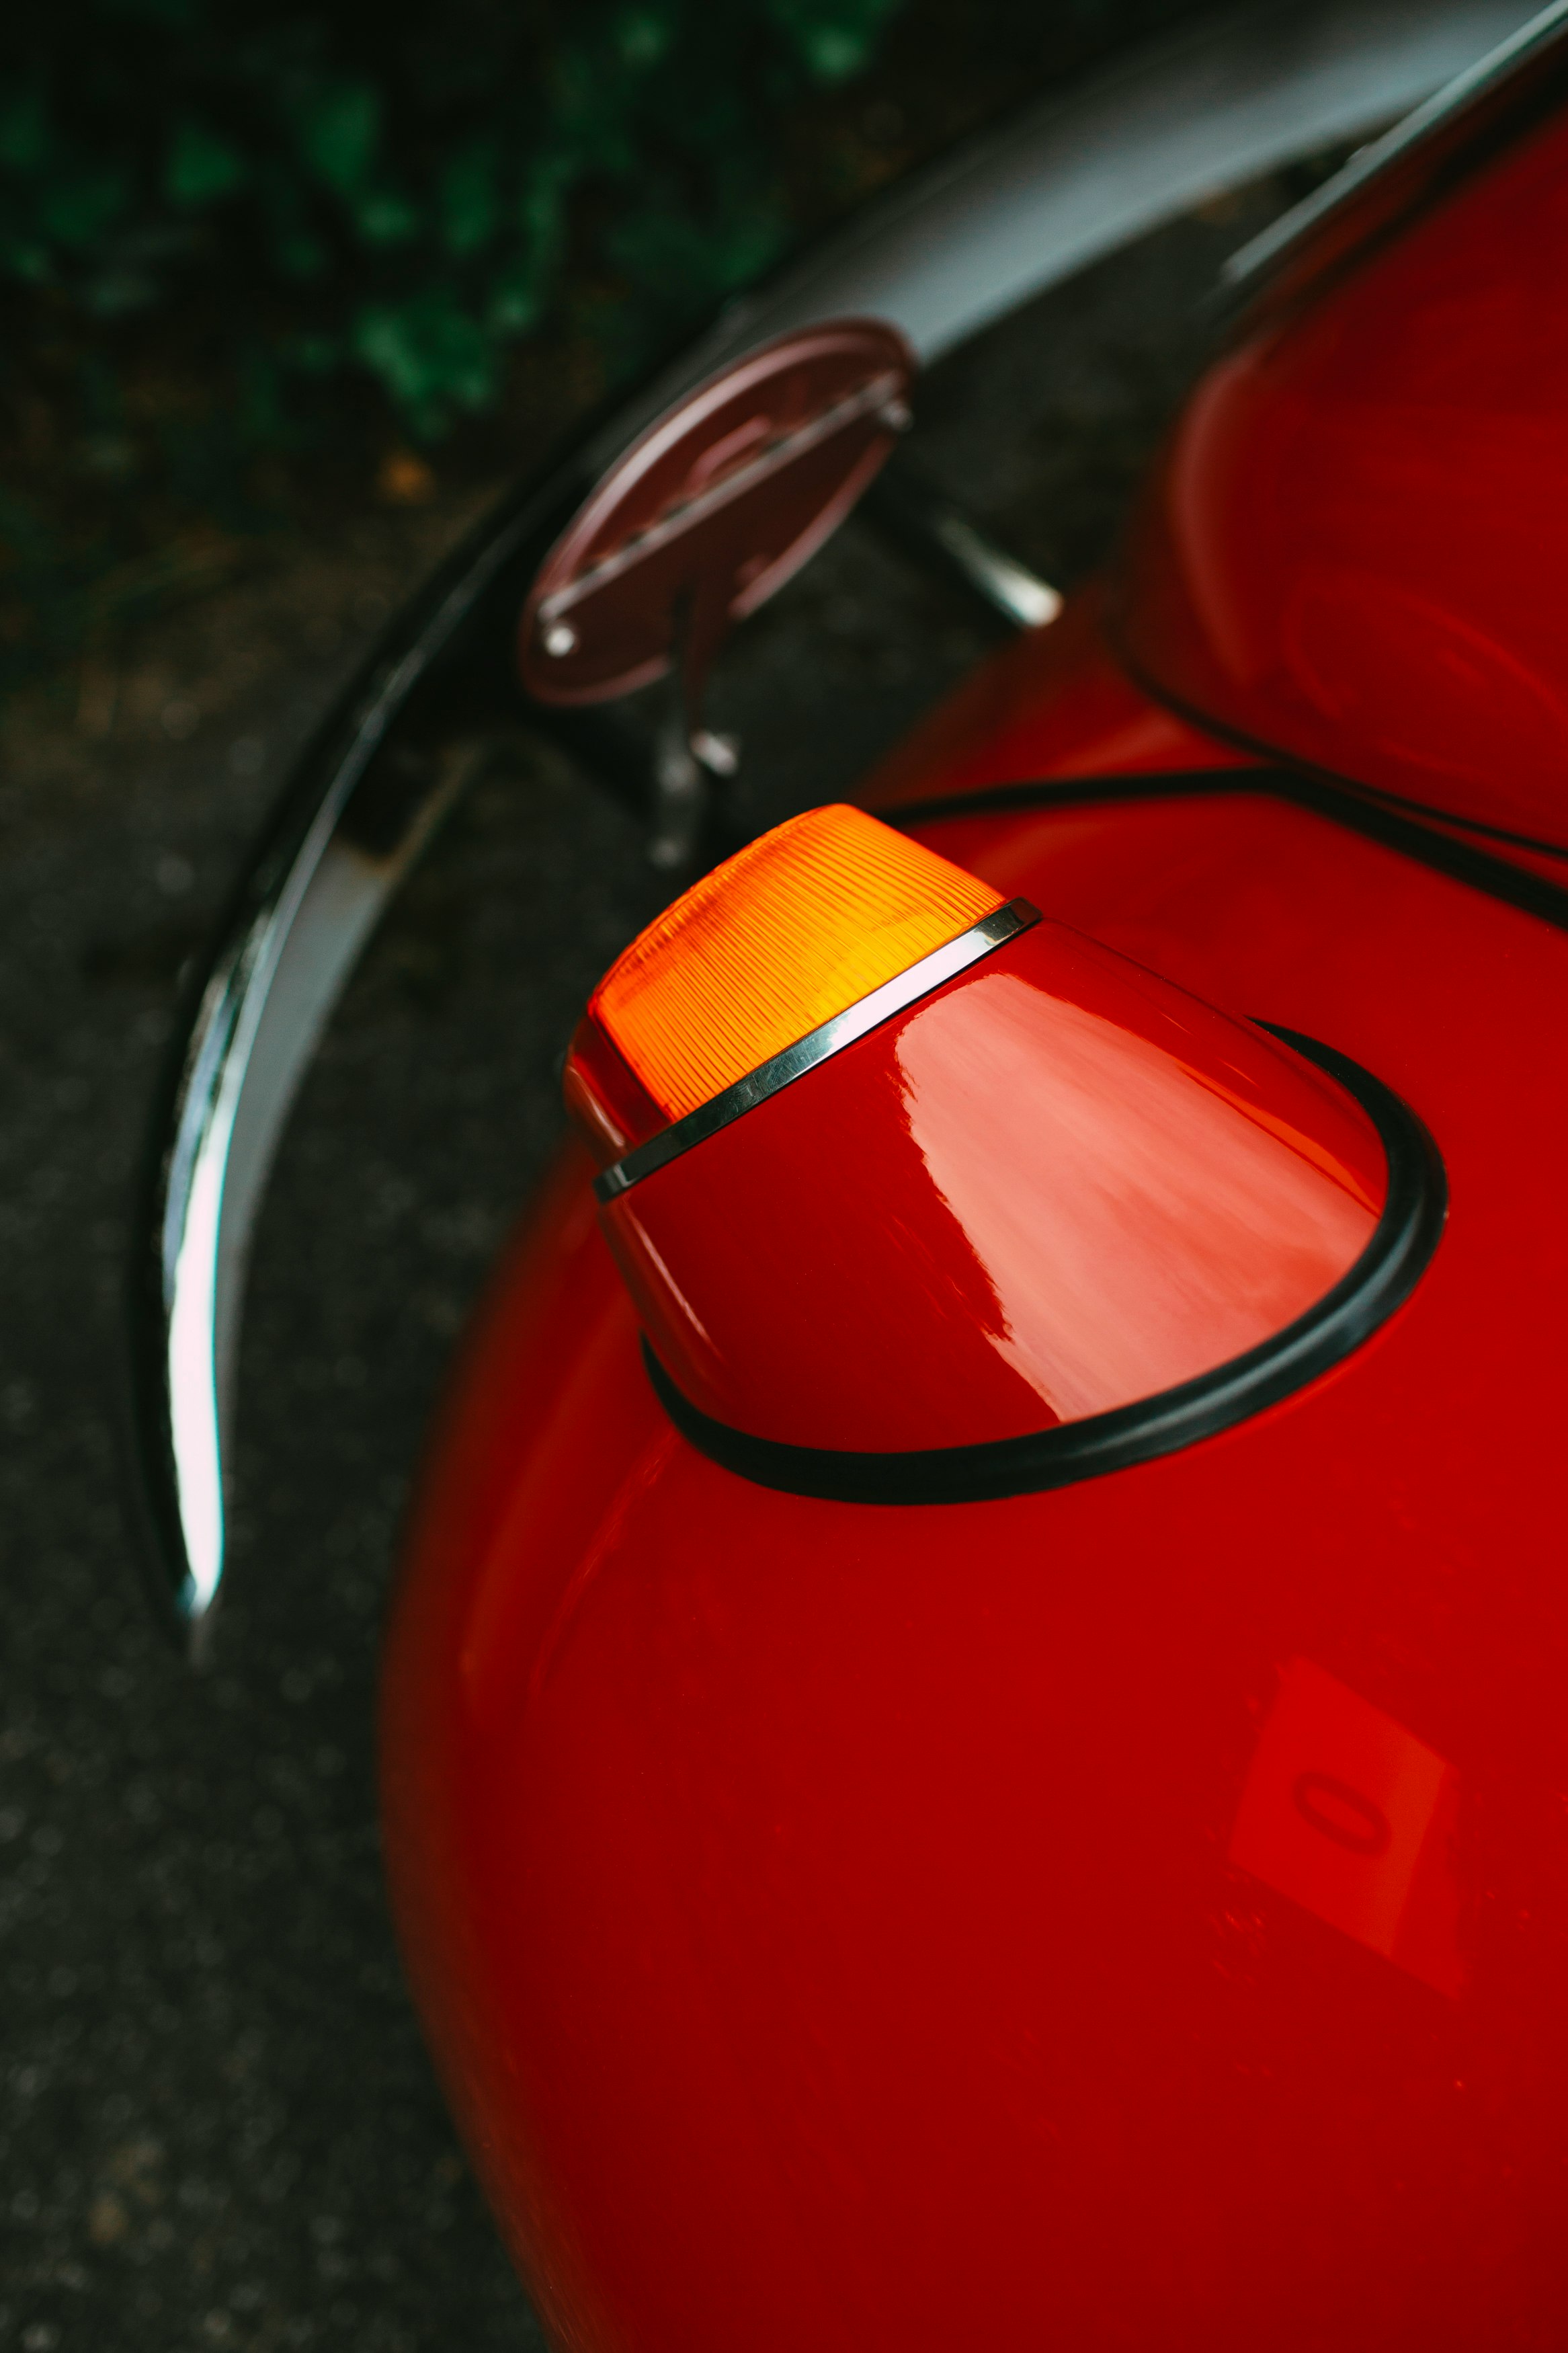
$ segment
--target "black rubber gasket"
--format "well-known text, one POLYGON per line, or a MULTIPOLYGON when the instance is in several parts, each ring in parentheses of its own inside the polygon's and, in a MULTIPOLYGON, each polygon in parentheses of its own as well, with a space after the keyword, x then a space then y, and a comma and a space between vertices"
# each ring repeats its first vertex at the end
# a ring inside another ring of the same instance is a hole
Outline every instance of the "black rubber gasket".
POLYGON ((1024 1436, 957 1447, 890 1452, 851 1452, 799 1446, 760 1438, 714 1419, 689 1403, 644 1341, 645 1359, 656 1393, 679 1432, 710 1460, 767 1489, 843 1503, 911 1505, 975 1502, 1048 1490, 1168 1454, 1225 1430, 1296 1390, 1353 1351, 1410 1293, 1437 1245, 1447 1212, 1447 1182, 1437 1148, 1418 1117, 1381 1082, 1333 1049, 1274 1024, 1260 1024, 1335 1079, 1361 1103, 1378 1129, 1389 1164, 1387 1200, 1373 1236, 1356 1263, 1315 1305, 1274 1337, 1209 1373, 1124 1408, 1024 1436))

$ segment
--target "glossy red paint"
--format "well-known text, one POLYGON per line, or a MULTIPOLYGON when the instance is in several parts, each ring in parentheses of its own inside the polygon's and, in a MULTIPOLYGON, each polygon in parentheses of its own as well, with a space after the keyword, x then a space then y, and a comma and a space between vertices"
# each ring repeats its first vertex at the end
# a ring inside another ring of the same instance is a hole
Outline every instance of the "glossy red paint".
POLYGON ((1560 1332, 1568 1318, 1568 1097, 1542 1045, 1568 1014, 1568 936, 1287 800, 1237 789, 933 821, 931 846, 1200 995, 1326 1039, 1387 1080, 1436 1133, 1452 1181, 1451 1223, 1417 1292, 1365 1347, 1286 1403, 1185 1451, 1042 1496, 918 1510, 840 1505, 763 1492, 706 1461, 671 1430, 642 1372, 634 1313, 597 1229, 580 1150, 497 1291, 425 1484, 386 1656, 386 1849, 410 1970, 467 2138, 557 2344, 603 2353, 1135 2347, 1407 2353, 1561 2344, 1567 2335, 1568 1582, 1562 1574, 1560 1332))
POLYGON ((1279 1334, 1332 1287, 1367 1247, 1387 1189, 1383 1149, 1370 1119, 1333 1082, 1285 1047, 1058 923, 1038 923, 612 1200, 603 1212, 607 1235, 659 1361, 693 1405, 731 1428, 793 1445, 882 1451, 982 1443, 1105 1412, 1193 1378, 1279 1334))
POLYGON ((1123 638, 1132 657, 1159 689, 1219 728, 1407 801, 1558 846, 1568 843, 1568 682, 1563 669, 1568 590, 1557 553, 1568 522, 1568 314, 1562 299, 1562 257, 1568 236, 1568 124, 1559 116, 1283 320, 1268 317, 1205 377, 1173 433, 1135 539, 1124 587, 1123 638))

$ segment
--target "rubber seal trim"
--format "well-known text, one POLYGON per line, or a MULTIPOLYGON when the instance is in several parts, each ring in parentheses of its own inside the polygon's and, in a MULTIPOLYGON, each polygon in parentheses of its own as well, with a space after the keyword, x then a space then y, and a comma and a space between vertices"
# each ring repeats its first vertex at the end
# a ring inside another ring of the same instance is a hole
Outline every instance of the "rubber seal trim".
POLYGON ((1303 1315, 1261 1345, 1194 1379, 1124 1408, 1019 1437, 958 1447, 894 1452, 850 1452, 796 1446, 742 1432, 706 1415, 680 1392, 645 1340, 644 1356, 655 1390, 679 1431, 710 1460, 759 1485, 781 1492, 845 1503, 893 1505, 968 1503, 1049 1490, 1170 1453, 1225 1430, 1298 1389, 1353 1351, 1408 1297, 1438 1244, 1447 1212, 1447 1177, 1435 1142, 1415 1113, 1372 1074, 1328 1046, 1271 1023, 1258 1023, 1345 1086, 1373 1119, 1385 1148, 1389 1180, 1384 1209, 1367 1248, 1343 1278, 1303 1315))

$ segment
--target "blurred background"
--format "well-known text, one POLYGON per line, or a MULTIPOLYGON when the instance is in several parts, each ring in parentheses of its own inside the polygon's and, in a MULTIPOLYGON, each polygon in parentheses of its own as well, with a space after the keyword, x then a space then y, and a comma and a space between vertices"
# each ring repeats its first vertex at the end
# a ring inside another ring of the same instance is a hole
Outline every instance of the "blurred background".
MULTIPOLYGON (((1117 43, 1184 13, 1173 0, 447 0, 447 5, 288 5, 288 0, 69 0, 56 10, 16 11, 0 38, 0 269, 5 397, 0 432, 0 681, 9 688, 77 663, 79 724, 93 738, 144 713, 133 634, 151 617, 305 552, 348 555, 351 520, 450 504, 514 470, 584 405, 637 374, 721 301, 893 177, 1117 43)), ((153 717, 176 740, 209 714, 216 680, 185 718, 164 698, 153 717)), ((439 528, 381 534, 385 548, 421 552, 439 528)), ((318 647, 329 633, 330 596, 307 587, 318 647)))
MULTIPOLYGON (((453 2137, 403 1989, 381 1891, 373 1778, 375 1644, 408 1485, 452 1344, 559 1131, 556 1060, 587 987, 661 897, 636 819, 536 744, 498 744, 354 978, 294 1115, 260 1229, 242 1360, 231 1588, 212 1667, 197 1678, 172 1655, 143 1603, 118 1457, 121 1279, 130 1190, 178 985, 300 744, 394 609, 504 484, 743 286, 890 183, 1191 9, 1165 0, 405 0, 331 8, 283 0, 68 0, 0 28, 0 2346, 98 2348, 522 2347, 540 2340, 453 2137)), ((1205 345, 1202 301, 1224 256, 1337 159, 1325 156, 1204 207, 1035 302, 937 364, 920 392, 922 462, 1048 578, 1068 586, 1103 558, 1137 473, 1205 345)), ((713 691, 714 722, 741 729, 759 809, 829 798, 1001 636, 994 619, 908 569, 856 522, 735 642, 713 691)))

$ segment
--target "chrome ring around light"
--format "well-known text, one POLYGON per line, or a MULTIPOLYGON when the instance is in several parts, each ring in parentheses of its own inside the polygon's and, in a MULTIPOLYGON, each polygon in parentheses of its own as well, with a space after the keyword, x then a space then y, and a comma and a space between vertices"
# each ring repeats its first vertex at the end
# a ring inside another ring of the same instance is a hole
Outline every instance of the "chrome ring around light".
MULTIPOLYGON (((199 1653, 222 1588, 226 1556, 225 1491, 245 1266, 270 1160, 315 1044, 368 935, 462 780, 462 747, 493 721, 563 732, 565 723, 523 704, 511 679, 511 636, 532 572, 604 465, 679 393, 743 350, 795 325, 848 312, 887 317, 931 360, 1012 308, 1202 200, 1326 144, 1375 131, 1516 29, 1529 11, 1503 0, 1285 0, 1211 19, 1141 48, 917 176, 768 287, 733 304, 679 363, 588 435, 582 447, 504 502, 405 612, 312 743, 247 868, 185 1008, 155 1124, 133 1245, 131 1378, 133 1450, 154 1551, 159 1603, 193 1653, 199 1653)), ((584 713, 567 733, 603 773, 619 755, 584 713)))
POLYGON ((997 908, 972 926, 798 1039, 613 1164, 595 1179, 595 1190, 601 1202, 613 1200, 890 1018, 1041 920, 1039 909, 1019 897, 997 908))

